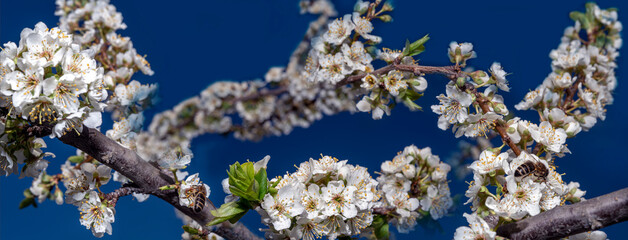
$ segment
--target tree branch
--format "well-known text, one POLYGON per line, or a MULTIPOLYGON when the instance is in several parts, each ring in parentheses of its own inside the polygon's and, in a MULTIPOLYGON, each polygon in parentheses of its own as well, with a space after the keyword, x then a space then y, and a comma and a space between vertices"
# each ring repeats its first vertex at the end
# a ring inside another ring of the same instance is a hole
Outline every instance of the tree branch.
MULTIPOLYGON (((522 151, 507 134, 507 127, 506 123, 502 120, 496 120, 495 123, 495 129, 500 136, 503 142, 507 144, 513 151, 518 157, 522 151)), ((469 90, 476 98, 475 103, 476 101, 484 113, 490 112, 488 104, 490 101, 486 97, 479 93, 473 85, 469 83, 465 83, 464 89, 469 90)))
MULTIPOLYGON (((117 171, 131 180, 144 192, 149 192, 153 195, 158 197, 169 203, 182 212, 193 219, 201 225, 205 225, 214 218, 210 211, 215 209, 208 199, 202 212, 196 213, 190 208, 180 205, 178 195, 176 190, 170 190, 162 191, 157 188, 167 185, 174 184, 174 179, 160 171, 159 169, 141 158, 133 151, 122 146, 104 135, 98 130, 86 127, 83 127, 82 133, 70 132, 59 138, 63 143, 77 148, 83 151, 102 163, 117 171)), ((232 226, 222 224, 216 231, 224 234, 218 234, 228 239, 259 239, 244 226, 240 224, 232 226)))
MULTIPOLYGON (((432 66, 410 65, 394 64, 390 64, 369 73, 375 75, 384 74, 390 71, 395 70, 410 72, 412 72, 418 75, 423 74, 441 74, 450 77, 456 75, 459 70, 457 70, 456 66, 432 66)), ((279 95, 284 93, 288 91, 288 86, 281 86, 273 89, 264 89, 257 93, 241 97, 233 100, 232 103, 240 101, 247 101, 257 99, 261 97, 272 95, 279 95)), ((358 81, 365 77, 368 74, 366 73, 361 74, 349 76, 337 83, 336 87, 341 87, 344 85, 358 81)))
POLYGON ((497 235, 515 240, 526 239, 557 239, 583 232, 595 230, 628 220, 628 187, 620 190, 575 204, 560 206, 553 209, 525 219, 520 221, 502 226, 497 229, 497 235))
POLYGON ((412 72, 418 75, 427 74, 439 74, 444 75, 450 78, 457 76, 460 71, 459 67, 453 66, 430 66, 414 65, 394 64, 390 64, 376 70, 372 72, 349 76, 337 83, 336 87, 338 87, 363 79, 367 74, 378 75, 388 73, 389 71, 396 70, 410 72, 412 72))
POLYGON ((105 200, 109 201, 109 204, 114 208, 117 203, 118 199, 121 197, 127 196, 133 193, 140 193, 151 194, 143 191, 145 190, 137 187, 125 186, 118 189, 117 189, 110 193, 104 194, 104 196, 103 196, 105 200))

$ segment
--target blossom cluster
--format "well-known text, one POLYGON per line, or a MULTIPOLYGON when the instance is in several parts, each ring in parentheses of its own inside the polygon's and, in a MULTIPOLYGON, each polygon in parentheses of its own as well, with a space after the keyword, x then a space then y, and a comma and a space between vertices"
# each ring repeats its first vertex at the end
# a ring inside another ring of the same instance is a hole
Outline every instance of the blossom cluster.
MULTIPOLYGON (((619 34, 621 27, 615 10, 600 10, 596 4, 587 4, 587 14, 574 12, 571 17, 576 21, 575 26, 567 28, 558 49, 551 52, 553 71, 537 89, 527 94, 525 100, 515 106, 518 110, 531 109, 537 110, 542 122, 537 124, 515 117, 501 124, 507 127, 501 138, 508 138, 509 146, 521 149, 519 154, 514 149, 503 151, 502 147, 485 149, 476 160, 468 167, 473 170, 473 178, 466 195, 474 213, 465 215, 471 227, 461 227, 457 229, 454 239, 495 239, 495 228, 503 224, 512 222, 550 210, 567 202, 575 203, 583 200, 584 191, 580 190, 577 182, 563 183, 562 174, 556 171, 555 159, 571 152, 565 145, 567 138, 574 136, 582 130, 588 130, 597 122, 596 118, 604 119, 604 105, 612 103, 612 91, 617 83, 614 76, 615 60, 618 55, 617 50, 621 45, 619 34), (587 39, 582 39, 579 35, 583 22, 587 24, 584 28, 589 35, 587 39), (580 108, 586 109, 581 113, 580 108)), ((599 231, 573 235, 568 239, 606 239, 606 234, 599 231)))
POLYGON ((431 153, 431 149, 428 147, 420 149, 413 145, 407 147, 390 161, 383 162, 381 166, 381 175, 377 179, 382 197, 382 205, 378 207, 394 212, 393 217, 390 222, 397 227, 399 232, 407 232, 414 229, 418 219, 426 217, 437 220, 446 215, 453 205, 453 203, 447 181, 447 175, 451 168, 448 164, 441 162, 438 156, 431 153))
POLYGON ((0 107, 3 113, 0 130, 0 173, 6 175, 18 172, 18 165, 24 164, 21 176, 37 178, 48 165, 48 161, 42 158, 53 154, 41 152, 41 148, 47 146, 41 138, 20 136, 26 129, 35 126, 50 128, 50 137, 60 137, 71 131, 81 132, 83 126, 95 128, 101 126, 101 114, 107 94, 102 87, 103 69, 97 66, 92 51, 81 49, 79 45, 72 42, 72 36, 58 28, 49 29, 45 24, 40 22, 32 29, 26 28, 22 31, 18 44, 9 41, 0 52, 0 107))
POLYGON ((555 127, 571 128, 570 138, 581 130, 588 130, 596 124, 597 119, 604 120, 606 116, 605 106, 613 103, 612 91, 617 87, 617 80, 615 76, 616 60, 619 55, 618 49, 622 46, 622 39, 620 33, 624 26, 618 21, 616 9, 603 10, 594 4, 587 4, 587 14, 582 13, 574 14, 575 25, 565 29, 560 45, 549 54, 552 61, 552 71, 538 87, 526 94, 525 99, 514 107, 519 110, 532 109, 543 113, 543 117, 555 127), (587 35, 584 40, 579 33, 587 31, 587 35), (589 17, 593 19, 583 19, 589 17))
POLYGON ((115 124, 135 126, 131 128, 114 125, 112 132, 108 135, 126 147, 134 149, 134 145, 136 133, 140 131, 144 118, 136 116, 155 103, 157 84, 144 84, 132 79, 134 73, 140 71, 147 75, 153 75, 153 71, 144 56, 138 54, 130 38, 119 35, 116 31, 126 29, 127 25, 123 22, 122 14, 107 0, 92 0, 88 1, 66 0, 58 0, 55 14, 61 18, 59 28, 73 34, 73 42, 78 44, 84 49, 88 49, 95 53, 94 59, 102 66, 103 71, 101 85, 107 105, 105 110, 113 113, 113 118, 119 121, 115 124), (111 96, 107 99, 107 91, 111 96))
MULTIPOLYGON (((46 170, 49 162, 42 157, 55 155, 42 152, 41 148, 47 146, 41 138, 19 136, 35 126, 51 129, 51 137, 61 137, 71 131, 80 135, 83 127, 100 128, 102 111, 113 111, 115 118, 123 119, 106 135, 128 147, 132 146, 134 134, 140 131, 143 118, 141 112, 151 104, 156 86, 140 84, 136 81, 129 81, 134 72, 139 71, 151 75, 152 71, 145 59, 137 54, 129 38, 117 35, 114 31, 126 28, 121 16, 109 2, 101 0, 81 1, 59 1, 57 3, 56 15, 60 16, 60 26, 50 29, 43 23, 37 23, 33 29, 27 28, 22 31, 18 44, 10 42, 5 44, 0 54, 0 105, 2 112, 0 138, 1 153, 0 162, 2 174, 18 173, 18 164, 25 164, 20 175, 34 178, 31 187, 25 191, 25 198, 19 207, 34 205, 48 198, 60 204, 64 202, 77 206, 81 212, 81 224, 92 231, 95 236, 100 237, 105 233, 111 234, 115 202, 108 202, 99 188, 112 179, 111 169, 84 153, 79 151, 61 166, 61 174, 49 175, 46 170), (61 183, 66 187, 64 192, 60 187, 61 183)), ((127 184, 128 179, 116 172, 113 179, 127 184)), ((140 202, 149 195, 133 193, 140 202)))
MULTIPOLYGON (((80 224, 91 230, 94 236, 98 237, 102 237, 105 233, 112 234, 112 228, 111 223, 115 221, 114 214, 115 212, 113 204, 103 199, 99 189, 113 178, 116 178, 116 174, 111 173, 112 169, 96 161, 91 157, 83 152, 77 151, 77 155, 69 159, 61 167, 62 173, 55 176, 62 181, 66 190, 65 193, 65 203, 76 205, 81 213, 80 224)), ((58 204, 60 199, 56 199, 58 204)))
MULTIPOLYGON (((331 75, 330 71, 322 69, 314 69, 311 64, 320 65, 318 60, 314 61, 313 57, 326 57, 331 61, 337 58, 343 68, 356 68, 349 74, 356 75, 373 69, 370 63, 375 55, 367 52, 365 44, 357 40, 361 36, 367 40, 366 44, 379 42, 380 38, 370 34, 372 30, 371 18, 383 18, 375 14, 375 9, 368 7, 380 4, 359 1, 356 5, 356 12, 339 19, 328 21, 335 9, 326 1, 302 1, 301 7, 307 12, 322 14, 319 18, 311 23, 304 39, 292 55, 291 60, 286 67, 273 67, 265 74, 265 79, 241 82, 220 81, 212 84, 198 96, 184 101, 170 110, 156 115, 149 127, 149 131, 138 135, 138 151, 143 158, 153 159, 159 156, 152 149, 168 149, 190 141, 194 137, 206 133, 233 134, 236 138, 246 140, 258 140, 265 136, 289 134, 295 127, 307 127, 325 115, 331 115, 345 111, 354 112, 360 109, 366 111, 370 104, 375 116, 381 116, 385 105, 358 103, 356 108, 356 98, 366 91, 359 83, 353 86, 340 86, 325 80, 324 75, 331 75), (354 40, 338 35, 343 29, 356 32, 354 40), (305 61, 301 61, 304 55, 313 55, 305 61), (312 71, 316 71, 316 79, 313 79, 312 71)), ((425 79, 406 73, 392 72, 392 81, 387 81, 390 87, 394 80, 399 80, 394 92, 401 101, 408 105, 417 106, 410 100, 418 98, 427 85, 425 79), (410 89, 401 88, 403 84, 410 89)), ((385 89, 385 76, 377 76, 378 79, 370 89, 374 91, 379 88, 385 89)), ((385 95, 376 99, 387 106, 394 104, 385 95)), ((387 2, 379 13, 393 10, 387 2)), ((380 56, 388 56, 384 50, 380 56)))
MULTIPOLYGON (((273 67, 266 74, 264 80, 256 80, 240 82, 221 81, 213 83, 197 96, 184 101, 170 110, 156 115, 149 127, 149 131, 138 134, 137 151, 145 159, 157 159, 162 151, 186 144, 193 138, 201 134, 210 133, 226 134, 233 133, 236 138, 244 140, 258 140, 265 136, 289 134, 295 127, 307 127, 325 115, 330 115, 345 111, 354 112, 356 91, 347 87, 337 88, 334 84, 322 83, 309 83, 302 73, 305 64, 300 57, 307 53, 311 46, 308 40, 304 40, 295 51, 286 67, 273 67)), ((302 7, 308 7, 305 12, 321 14, 317 20, 312 22, 306 34, 306 39, 323 35, 331 13, 335 13, 334 8, 320 0, 306 3, 302 7), (329 7, 330 9, 314 9, 320 7, 329 7)))
POLYGON ((103 69, 98 67, 93 57, 94 52, 89 50, 81 50, 80 46, 72 42, 72 36, 58 28, 49 29, 45 24, 40 22, 33 29, 27 28, 22 31, 19 46, 12 42, 6 43, 0 55, 0 60, 2 64, 0 93, 5 100, 3 107, 12 109, 10 117, 17 119, 21 118, 34 124, 43 125, 54 125, 53 136, 60 137, 69 131, 80 131, 83 125, 94 128, 101 126, 101 112, 104 106, 103 102, 108 95, 102 86, 103 69))
POLYGON ((303 77, 310 82, 322 82, 334 85, 346 84, 349 76, 361 76, 361 80, 356 89, 359 92, 367 92, 356 105, 357 109, 362 112, 372 112, 373 119, 381 119, 384 113, 389 114, 394 102, 402 102, 414 110, 421 108, 412 102, 419 98, 421 94, 427 87, 427 82, 423 77, 412 72, 395 70, 382 73, 375 73, 371 62, 376 58, 385 61, 390 64, 397 62, 403 64, 416 64, 411 56, 403 55, 401 51, 395 51, 385 48, 375 52, 366 50, 381 42, 382 38, 371 34, 374 28, 371 20, 377 18, 388 22, 380 13, 392 10, 391 6, 385 2, 379 12, 375 13, 374 8, 378 3, 370 4, 359 0, 355 7, 356 12, 348 14, 329 23, 327 30, 322 36, 312 39, 312 48, 309 52, 304 68, 303 77), (360 37, 366 42, 359 41, 360 37))
MULTIPOLYGON (((413 110, 421 108, 413 102, 427 89, 427 82, 413 57, 423 51, 427 36, 405 46, 401 51, 374 48, 383 39, 373 34, 372 19, 390 22, 391 16, 380 14, 392 10, 390 3, 357 1, 353 13, 329 21, 336 12, 328 0, 300 0, 302 12, 322 15, 310 25, 304 40, 294 53, 288 66, 270 68, 264 79, 241 82, 215 82, 200 94, 155 117, 147 132, 142 132, 143 111, 155 103, 157 85, 141 83, 131 78, 137 71, 151 76, 153 72, 144 56, 139 55, 129 38, 115 32, 126 28, 120 12, 106 0, 57 0, 56 15, 60 16, 60 28, 48 29, 44 23, 23 30, 19 43, 5 43, 0 55, 0 174, 18 173, 18 164, 25 164, 20 175, 34 178, 20 208, 48 199, 77 206, 81 214, 80 223, 98 237, 112 233, 116 204, 99 189, 112 180, 131 186, 131 180, 79 150, 62 165, 60 174, 48 175, 42 138, 18 136, 30 126, 52 127, 51 137, 62 137, 71 130, 79 134, 83 127, 100 128, 101 112, 108 111, 116 121, 105 136, 132 150, 174 179, 174 183, 158 189, 176 191, 180 205, 200 212, 211 190, 197 175, 184 172, 194 156, 188 146, 192 138, 204 133, 233 133, 238 139, 257 140, 268 135, 289 134, 294 127, 306 127, 323 116, 346 111, 372 112, 372 119, 380 119, 400 101, 413 110), (386 67, 375 70, 372 63, 376 58, 387 63, 386 67), (59 189, 62 182, 66 191, 59 189)), ((605 120, 605 106, 613 102, 612 92, 616 86, 615 70, 622 27, 615 10, 602 10, 594 4, 587 4, 587 14, 572 14, 576 24, 566 30, 559 47, 551 53, 553 71, 537 89, 527 94, 525 100, 515 106, 516 110, 535 109, 542 119, 538 124, 511 116, 498 90, 509 91, 507 73, 499 63, 493 63, 488 71, 460 71, 476 55, 472 44, 451 42, 448 53, 452 66, 445 94, 438 96, 439 104, 430 108, 439 115, 438 127, 445 131, 451 126, 457 137, 487 137, 492 130, 498 130, 505 143, 502 147, 485 149, 470 166, 474 179, 466 193, 474 213, 464 215, 470 225, 456 229, 455 239, 495 239, 498 225, 523 219, 564 204, 582 201, 584 193, 577 182, 564 183, 553 160, 571 151, 565 146, 566 139, 592 127, 598 119, 605 120), (504 151, 505 144, 513 149, 504 151)), ((257 163, 236 164, 223 184, 230 210, 246 211, 253 208, 261 215, 269 239, 343 238, 361 234, 370 235, 380 220, 393 224, 401 233, 413 229, 419 220, 439 220, 454 206, 446 178, 451 167, 432 154, 430 148, 420 149, 413 145, 407 147, 390 161, 382 162, 380 176, 374 180, 365 168, 326 155, 301 163, 296 172, 268 180, 265 169, 269 156, 257 163)), ((220 238, 186 216, 183 239, 216 239, 220 238)), ((604 232, 597 231, 575 235, 569 239, 606 239, 604 232)), ((217 220, 237 220, 242 212, 230 216, 219 210, 211 212, 217 220)), ((150 195, 133 191, 133 195, 140 203, 150 195)))
POLYGON ((373 220, 372 210, 379 198, 377 191, 377 182, 371 177, 366 168, 347 164, 347 160, 340 161, 332 156, 322 156, 319 160, 314 159, 301 163, 296 172, 269 180, 271 184, 277 190, 276 194, 269 193, 265 195, 257 211, 262 215, 262 222, 271 228, 266 232, 266 237, 272 239, 282 239, 286 238, 301 239, 312 239, 319 237, 326 236, 330 239, 335 239, 342 236, 350 236, 360 234, 373 220))
POLYGON ((42 151, 42 148, 46 148, 46 144, 42 138, 30 137, 26 138, 22 137, 20 138, 16 137, 16 132, 29 125, 30 124, 20 121, 8 121, 6 117, 0 117, 0 175, 6 176, 20 172, 20 178, 27 176, 28 177, 36 178, 41 172, 47 168, 49 162, 43 157, 54 156, 54 154, 42 151), (21 171, 19 171, 19 164, 25 164, 21 171))
MULTIPOLYGON (((364 112, 372 112, 372 119, 381 119, 384 113, 390 116, 390 112, 395 102, 402 102, 412 110, 422 109, 412 101, 420 97, 427 87, 427 83, 426 79, 411 72, 404 72, 396 70, 392 70, 386 74, 375 75, 369 73, 363 77, 360 87, 370 92, 369 94, 365 94, 362 98, 356 105, 359 111, 364 112)), ((413 57, 403 57, 400 63, 404 64, 415 65, 413 57)), ((381 53, 380 57, 388 53, 381 53)), ((398 57, 390 57, 395 60, 398 57)))
MULTIPOLYGON (((130 38, 119 35, 116 31, 126 29, 126 25, 122 20, 122 14, 107 0, 78 1, 74 0, 58 0, 56 13, 60 18, 60 28, 66 31, 75 33, 73 40, 84 48, 96 53, 95 59, 102 67, 102 87, 107 105, 105 110, 111 112, 115 121, 112 129, 106 131, 106 135, 129 149, 137 150, 138 135, 141 131, 144 120, 143 111, 156 102, 157 84, 143 84, 131 78, 138 70, 147 75, 153 75, 153 71, 144 56, 138 54, 130 38), (109 99, 106 92, 111 92, 109 99)), ((210 194, 209 187, 201 182, 197 173, 187 177, 188 172, 182 172, 191 161, 192 153, 188 148, 188 144, 183 143, 173 148, 154 148, 149 151, 156 154, 156 158, 144 158, 148 161, 154 161, 164 170, 171 171, 177 183, 172 187, 177 189, 181 205, 193 208, 198 196, 197 191, 205 190, 201 196, 205 197, 210 194)), ((131 182, 128 178, 116 172, 113 179, 126 185, 131 182)), ((134 192, 133 196, 139 201, 143 201, 150 195, 134 192)), ((82 190, 84 192, 92 188, 82 190)))
POLYGON ((354 72, 370 72, 374 69, 371 63, 373 59, 370 54, 366 52, 365 45, 361 41, 353 40, 359 35, 374 44, 379 43, 382 39, 376 36, 370 35, 373 29, 372 24, 368 18, 362 16, 357 11, 352 14, 348 14, 329 23, 327 30, 322 36, 312 39, 312 48, 309 53, 305 70, 306 78, 311 82, 327 82, 333 84, 337 84, 348 75, 354 72), (355 29, 356 37, 349 38, 355 29))
MULTIPOLYGON (((504 104, 503 97, 497 93, 498 89, 505 91, 509 91, 506 78, 506 74, 500 63, 492 63, 489 73, 481 70, 473 72, 462 72, 463 75, 446 85, 446 95, 440 94, 437 98, 440 104, 431 106, 432 111, 439 115, 438 126, 440 129, 445 130, 451 126, 457 137, 463 136, 470 137, 486 136, 495 126, 496 122, 503 120, 504 116, 508 115, 509 111, 504 104), (475 91, 481 87, 486 87, 483 92, 475 91), (486 105, 486 108, 480 105, 479 99, 482 99, 482 104, 486 105)), ((466 64, 466 60, 476 57, 472 43, 461 43, 451 42, 449 52, 450 60, 458 65, 466 64)))

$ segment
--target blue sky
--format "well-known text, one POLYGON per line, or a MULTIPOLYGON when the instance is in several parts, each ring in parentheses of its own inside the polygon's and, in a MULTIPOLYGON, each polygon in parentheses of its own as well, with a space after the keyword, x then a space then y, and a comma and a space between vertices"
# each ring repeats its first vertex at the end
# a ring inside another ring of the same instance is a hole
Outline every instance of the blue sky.
MULTIPOLYGON (((123 15, 128 28, 120 33, 131 38, 140 55, 145 53, 156 75, 149 77, 136 73, 134 79, 147 83, 159 83, 161 102, 145 114, 148 120, 157 112, 168 109, 218 80, 242 81, 263 77, 269 67, 285 65, 288 57, 301 38, 312 16, 299 15, 296 1, 245 0, 237 1, 133 1, 111 0, 123 15)), ((406 39, 416 39, 429 33, 431 38, 420 58, 422 65, 449 65, 446 53, 450 41, 472 42, 479 57, 468 62, 478 69, 487 69, 493 61, 500 62, 508 73, 512 91, 504 95, 506 104, 519 116, 535 121, 539 118, 532 112, 520 112, 513 109, 529 89, 534 89, 550 71, 549 51, 557 46, 564 28, 573 23, 567 16, 573 10, 583 11, 585 1, 527 1, 523 2, 501 1, 431 1, 427 3, 396 0, 392 24, 376 23, 374 33, 383 37, 382 47, 401 48, 406 39)), ((382 161, 389 160, 406 145, 429 146, 444 160, 455 149, 458 139, 436 127, 437 116, 429 111, 411 113, 403 107, 394 109, 392 116, 374 122, 368 114, 341 114, 325 118, 306 129, 297 129, 289 136, 267 138, 260 142, 244 142, 228 137, 210 135, 197 138, 192 145, 195 157, 188 171, 199 173, 212 189, 211 200, 218 205, 224 197, 219 183, 226 175, 226 167, 235 161, 258 160, 270 154, 269 177, 295 170, 293 165, 324 153, 370 168, 371 172, 378 170, 382 161)), ((625 187, 628 182, 628 158, 623 150, 628 144, 628 127, 624 123, 628 115, 622 106, 628 103, 628 88, 623 81, 626 77, 626 48, 621 53, 616 74, 619 81, 614 105, 608 107, 607 120, 599 123, 589 132, 582 133, 567 142, 573 153, 557 161, 565 181, 578 181, 590 198, 625 187)), ((93 235, 79 224, 79 213, 76 207, 45 202, 38 208, 17 209, 23 190, 30 186, 31 180, 0 176, 0 239, 88 239, 93 235)), ((116 221, 113 225, 113 234, 106 239, 180 239, 181 221, 176 218, 171 206, 153 197, 141 205, 130 198, 121 199, 116 208, 116 221)), ((26 27, 32 28, 39 20, 52 27, 59 21, 53 14, 55 6, 52 0, 22 0, 0 2, 0 42, 18 41, 20 31, 26 27)), ((410 235, 397 234, 397 239, 407 239, 425 234, 433 239, 451 239, 456 228, 466 224, 461 213, 469 210, 467 206, 459 205, 457 212, 441 220, 444 232, 430 234, 420 228, 410 235)), ((437 102, 435 96, 443 92, 446 79, 438 76, 428 76, 429 88, 418 104, 427 107, 437 102)), ((57 158, 51 160, 49 171, 54 173, 74 150, 55 140, 46 139, 57 158)), ((606 229, 610 239, 620 239, 628 235, 624 222, 606 229)), ((621 21, 628 6, 626 1, 598 1, 601 8, 618 7, 621 21)), ((462 194, 468 185, 450 176, 452 194, 462 194)), ((252 212, 242 220, 253 229, 261 227, 258 214, 252 212)), ((335 1, 340 14, 350 13, 352 1, 335 1)), ((111 126, 111 121, 106 119, 104 126, 111 126)))

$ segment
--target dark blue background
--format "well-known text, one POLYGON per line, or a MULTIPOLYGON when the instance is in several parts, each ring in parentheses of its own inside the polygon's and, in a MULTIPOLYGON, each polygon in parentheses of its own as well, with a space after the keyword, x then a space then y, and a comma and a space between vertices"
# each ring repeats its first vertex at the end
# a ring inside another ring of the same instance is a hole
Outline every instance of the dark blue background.
MULTIPOLYGON (((239 81, 263 77, 269 67, 286 64, 287 58, 301 38, 312 16, 299 16, 296 1, 114 1, 129 28, 120 34, 131 37, 139 54, 146 54, 156 74, 152 78, 138 74, 133 78, 145 83, 159 82, 161 103, 145 115, 149 121, 153 114, 170 108, 179 102, 198 93, 212 82, 225 79, 239 81)), ((422 65, 449 65, 446 53, 450 41, 472 42, 479 57, 469 63, 479 69, 487 69, 493 61, 501 62, 508 73, 512 91, 504 95, 506 103, 512 111, 528 90, 540 84, 550 70, 549 51, 557 46, 564 29, 572 23, 567 14, 574 10, 584 11, 584 0, 572 1, 528 1, 522 2, 500 1, 443 1, 437 2, 395 1, 394 22, 389 24, 375 23, 375 34, 384 37, 382 47, 401 49, 406 39, 416 39, 428 33, 431 37, 426 52, 420 55, 422 65)), ((226 175, 226 167, 235 161, 258 160, 267 154, 272 156, 269 166, 269 177, 295 170, 293 165, 324 153, 368 167, 372 172, 379 170, 380 162, 390 159, 406 145, 429 146, 444 160, 454 149, 459 139, 436 128, 437 116, 429 111, 415 113, 400 107, 393 110, 393 115, 378 121, 371 120, 370 114, 342 114, 325 118, 308 129, 298 129, 288 136, 267 138, 258 143, 235 140, 231 137, 204 136, 193 141, 194 160, 188 170, 199 173, 212 189, 211 199, 218 204, 224 196, 219 183, 226 175)), ((619 85, 615 93, 616 103, 608 107, 607 121, 567 142, 573 153, 557 161, 565 181, 578 181, 590 198, 626 187, 628 166, 625 148, 628 143, 625 107, 628 103, 625 64, 626 51, 622 48, 617 73, 619 85)), ((38 208, 17 209, 23 190, 31 185, 31 179, 20 180, 15 176, 0 178, 0 239, 89 239, 93 235, 79 224, 79 213, 76 207, 45 202, 38 208)), ((121 199, 117 206, 113 234, 108 239, 180 239, 181 221, 176 218, 171 206, 153 196, 145 203, 139 204, 129 198, 121 199)), ((20 31, 26 27, 32 28, 39 20, 52 27, 59 21, 53 14, 55 7, 53 0, 5 0, 0 3, 0 42, 18 41, 20 31)), ((460 205, 456 213, 441 220, 445 232, 427 236, 434 239, 452 239, 455 228, 466 224, 461 214, 469 207, 460 205)), ((426 108, 437 102, 435 96, 444 91, 445 79, 437 76, 428 76, 429 86, 425 98, 419 100, 419 104, 426 108)), ((75 150, 49 139, 49 150, 57 155, 48 170, 52 173, 59 171, 58 166, 75 150)), ((622 239, 628 235, 626 222, 605 229, 611 239, 622 239)), ((600 1, 601 8, 619 7, 621 20, 628 6, 626 1, 600 1)), ((450 176, 452 194, 461 194, 468 188, 465 183, 450 176)), ((243 221, 254 230, 261 226, 258 214, 251 212, 243 221)), ((340 15, 351 12, 353 1, 335 2, 340 15)), ((410 235, 397 234, 397 239, 406 239, 427 234, 424 230, 418 229, 410 235)), ((528 111, 515 114, 537 122, 537 115, 528 111)), ((111 126, 111 121, 106 119, 104 126, 111 126)))

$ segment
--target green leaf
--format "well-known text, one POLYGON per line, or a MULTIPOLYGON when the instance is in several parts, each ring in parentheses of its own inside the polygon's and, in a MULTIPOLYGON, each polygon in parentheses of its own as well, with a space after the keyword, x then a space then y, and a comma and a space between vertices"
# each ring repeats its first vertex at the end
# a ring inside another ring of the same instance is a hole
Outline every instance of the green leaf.
POLYGON ((195 235, 199 233, 198 229, 191 227, 187 225, 186 225, 182 226, 182 227, 184 231, 189 233, 193 235, 195 235))
POLYGON ((422 107, 417 104, 408 98, 405 98, 403 102, 411 111, 422 110, 422 107))
POLYGON ((420 39, 416 41, 411 44, 410 45, 411 49, 416 49, 424 45, 430 38, 429 39, 429 34, 426 34, 425 36, 420 39))
POLYGON ((588 29, 591 27, 591 23, 594 18, 591 14, 591 17, 589 13, 590 12, 584 13, 576 11, 572 11, 569 15, 572 20, 580 22, 582 26, 582 29, 588 29))
POLYGON ((405 89, 399 96, 403 99, 403 103, 411 110, 413 111, 418 110, 422 110, 422 107, 415 103, 414 101, 415 101, 424 95, 416 92, 411 89, 405 89))
POLYGON ((31 205, 36 208, 37 206, 37 204, 34 198, 25 198, 25 199, 21 201, 19 205, 19 209, 22 209, 27 207, 31 205))
POLYGON ((235 215, 231 218, 229 220, 230 223, 234 224, 245 215, 248 210, 246 211, 235 215))
POLYGON ((412 90, 407 90, 406 93, 406 95, 410 100, 415 101, 419 99, 419 98, 423 96, 423 94, 421 93, 416 92, 412 90))
POLYGON ((247 162, 243 164, 236 163, 232 165, 231 164, 228 172, 229 178, 229 188, 232 194, 253 202, 259 202, 268 191, 268 181, 265 168, 261 168, 256 174, 254 164, 253 162, 247 162))
POLYGON ((219 209, 210 211, 215 218, 206 225, 210 226, 215 225, 223 222, 228 220, 235 219, 235 222, 244 215, 250 208, 243 204, 241 200, 238 201, 226 203, 222 205, 219 209))
POLYGON ((404 56, 408 56, 410 51, 410 43, 408 39, 407 38, 405 44, 402 54, 404 56))
POLYGON ((23 194, 25 197, 26 198, 34 198, 34 196, 30 190, 31 189, 25 189, 23 193, 23 194))
POLYGON ((169 190, 176 189, 176 185, 167 185, 165 186, 159 187, 159 190, 165 191, 163 190, 169 190))
POLYGON ((258 200, 261 201, 268 192, 268 182, 267 173, 265 168, 263 168, 259 170, 255 177, 256 182, 259 184, 258 200))
POLYGON ((404 56, 413 56, 417 55, 421 53, 425 50, 425 48, 424 44, 429 40, 429 34, 422 37, 422 38, 411 43, 407 40, 406 43, 403 53, 404 56))
POLYGON ((372 225, 374 233, 377 239, 389 239, 389 225, 383 215, 375 215, 373 219, 372 225))
POLYGON ((571 13, 570 11, 569 17, 574 21, 579 21, 583 19, 584 19, 585 16, 584 13, 577 11, 572 11, 571 13))
POLYGON ((49 78, 50 77, 55 75, 55 73, 50 72, 46 72, 48 73, 45 73, 44 78, 45 79, 49 78))

